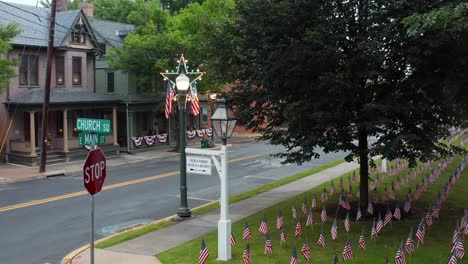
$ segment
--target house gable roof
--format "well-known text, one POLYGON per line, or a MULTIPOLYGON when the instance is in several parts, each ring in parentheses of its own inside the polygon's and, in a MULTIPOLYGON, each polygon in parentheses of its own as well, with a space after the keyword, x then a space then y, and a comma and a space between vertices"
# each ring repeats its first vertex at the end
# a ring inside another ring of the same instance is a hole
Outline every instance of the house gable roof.
POLYGON ((105 20, 93 19, 90 23, 96 35, 98 42, 104 43, 104 42, 114 47, 121 47, 123 42, 124 38, 116 34, 117 31, 128 33, 134 32, 135 26, 131 24, 122 23, 105 20))

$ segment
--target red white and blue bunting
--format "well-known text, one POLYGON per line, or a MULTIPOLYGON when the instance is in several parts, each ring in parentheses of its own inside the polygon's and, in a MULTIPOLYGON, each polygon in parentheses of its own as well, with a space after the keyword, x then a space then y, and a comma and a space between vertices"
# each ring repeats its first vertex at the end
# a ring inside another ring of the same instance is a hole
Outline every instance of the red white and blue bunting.
MULTIPOLYGON (((156 139, 161 143, 167 143, 168 141, 168 135, 167 133, 165 134, 161 134, 145 136, 136 136, 131 138, 133 142, 133 143, 136 147, 140 147, 143 143, 143 142, 148 146, 150 147, 156 145, 156 139)), ((199 138, 203 138, 205 134, 209 137, 213 136, 212 135, 212 128, 205 128, 207 129, 202 129, 186 131, 187 139, 191 140, 198 136, 199 138)))
POLYGON ((167 142, 167 138, 168 134, 157 134, 156 136, 159 142, 161 143, 165 143, 167 142))
POLYGON ((135 146, 138 147, 142 144, 143 140, 143 137, 132 137, 132 140, 135 146))
POLYGON ((144 136, 145 143, 149 146, 153 146, 156 142, 156 135, 151 135, 149 136, 144 136))

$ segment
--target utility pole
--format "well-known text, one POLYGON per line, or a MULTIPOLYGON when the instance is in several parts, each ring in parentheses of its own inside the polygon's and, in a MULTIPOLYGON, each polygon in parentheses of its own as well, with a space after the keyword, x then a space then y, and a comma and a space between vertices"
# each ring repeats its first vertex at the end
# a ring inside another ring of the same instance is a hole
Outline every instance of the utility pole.
POLYGON ((47 141, 47 137, 49 113, 50 89, 51 85, 51 74, 52 64, 54 52, 54 37, 55 29, 56 7, 56 0, 52 0, 51 3, 50 24, 49 29, 49 35, 47 55, 46 76, 46 80, 44 92, 44 99, 42 115, 42 137, 41 150, 40 167, 39 172, 46 172, 47 141))

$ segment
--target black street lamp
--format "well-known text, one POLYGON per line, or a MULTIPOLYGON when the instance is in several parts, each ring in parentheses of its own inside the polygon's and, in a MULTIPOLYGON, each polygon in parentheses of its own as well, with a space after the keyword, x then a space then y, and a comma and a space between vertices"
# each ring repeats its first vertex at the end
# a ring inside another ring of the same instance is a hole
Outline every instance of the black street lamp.
POLYGON ((231 137, 233 133, 234 128, 236 124, 237 120, 232 110, 229 106, 227 99, 223 97, 217 100, 218 104, 218 107, 211 117, 212 122, 216 135, 222 139, 222 144, 225 145, 227 144, 227 139, 231 137))

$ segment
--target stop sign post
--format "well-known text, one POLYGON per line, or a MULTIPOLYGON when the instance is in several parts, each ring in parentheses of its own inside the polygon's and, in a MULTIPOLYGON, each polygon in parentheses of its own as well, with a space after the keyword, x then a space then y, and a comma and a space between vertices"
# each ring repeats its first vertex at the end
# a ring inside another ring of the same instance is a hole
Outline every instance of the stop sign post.
POLYGON ((85 188, 87 189, 91 196, 91 232, 90 255, 90 263, 94 264, 94 195, 101 191, 104 182, 106 177, 106 159, 101 149, 98 147, 89 151, 87 158, 83 166, 83 179, 85 188))

